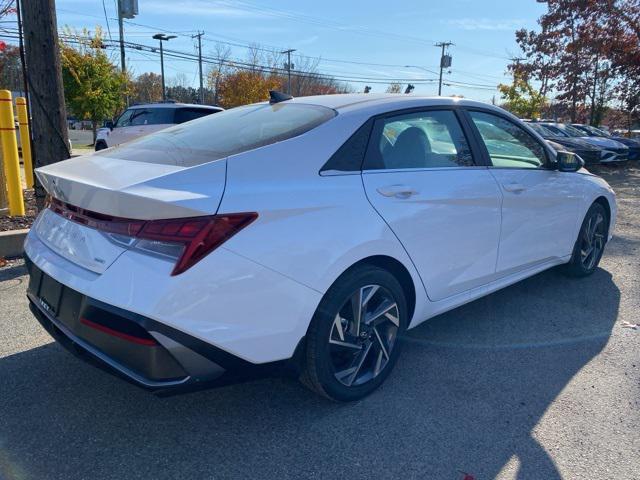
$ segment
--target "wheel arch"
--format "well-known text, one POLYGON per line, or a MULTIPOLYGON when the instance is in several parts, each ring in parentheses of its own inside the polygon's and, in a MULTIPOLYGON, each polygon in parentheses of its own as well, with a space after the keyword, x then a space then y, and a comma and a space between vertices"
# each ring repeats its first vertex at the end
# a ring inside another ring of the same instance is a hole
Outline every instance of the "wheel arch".
POLYGON ((609 229, 611 218, 611 205, 610 207, 609 201, 606 197, 601 195, 594 200, 592 204, 598 203, 603 206, 607 215, 607 230, 609 229))
POLYGON ((388 255, 372 255, 359 260, 346 269, 342 274, 335 279, 332 285, 339 281, 345 275, 354 269, 364 265, 370 265, 378 267, 387 271, 393 275, 399 282, 404 292, 407 301, 408 317, 409 324, 415 313, 417 292, 415 283, 407 267, 400 261, 388 255))

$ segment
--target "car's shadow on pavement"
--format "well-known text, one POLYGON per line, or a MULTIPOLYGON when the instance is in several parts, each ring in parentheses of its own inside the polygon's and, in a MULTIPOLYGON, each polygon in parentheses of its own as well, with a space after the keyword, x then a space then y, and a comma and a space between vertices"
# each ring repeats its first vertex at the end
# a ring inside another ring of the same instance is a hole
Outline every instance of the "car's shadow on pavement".
POLYGON ((605 346, 617 316, 620 294, 609 273, 601 269, 587 279, 567 279, 556 271, 546 272, 431 320, 406 335, 403 355, 385 385, 370 397, 358 403, 343 405, 325 401, 288 379, 269 379, 168 398, 156 397, 81 362, 53 343, 0 359, 0 478, 360 478, 463 478, 459 471, 471 472, 477 479, 493 478, 507 465, 519 465, 519 479, 552 479, 561 477, 552 459, 535 438, 535 426, 564 387, 605 346))

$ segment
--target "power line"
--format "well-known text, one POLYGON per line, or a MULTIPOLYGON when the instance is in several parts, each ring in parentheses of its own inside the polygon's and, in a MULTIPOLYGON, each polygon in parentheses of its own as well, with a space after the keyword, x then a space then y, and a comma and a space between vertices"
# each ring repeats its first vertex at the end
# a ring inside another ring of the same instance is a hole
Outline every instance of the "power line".
MULTIPOLYGON (((438 80, 434 78, 388 78, 372 76, 346 75, 304 71, 292 71, 291 75, 297 77, 308 77, 346 82, 359 83, 385 84, 394 83, 408 83, 425 85, 434 83, 438 80)), ((273 73, 285 75, 288 69, 275 66, 250 64, 244 61, 229 59, 224 59, 214 56, 202 55, 202 63, 217 65, 222 64, 232 68, 250 70, 268 74, 273 73)), ((164 56, 180 61, 199 62, 198 55, 173 49, 164 49, 164 56)), ((126 49, 140 53, 145 52, 153 54, 159 54, 159 48, 127 41, 122 44, 126 49)), ((487 84, 481 84, 451 80, 443 83, 456 87, 495 90, 497 87, 487 84)), ((60 34, 61 39, 72 44, 82 44, 91 39, 87 37, 60 34)), ((114 50, 119 47, 119 43, 103 40, 103 46, 114 50)), ((17 39, 17 31, 11 32, 0 35, 1 38, 17 39)))
POLYGON ((109 19, 108 19, 106 7, 105 0, 102 0, 102 5, 104 13, 104 16, 106 24, 109 37, 110 40, 112 40, 111 32, 109 23, 109 19))
MULTIPOLYGON (((247 49, 252 49, 271 53, 275 51, 284 50, 284 46, 279 46, 264 44, 260 45, 252 44, 248 41, 214 32, 203 30, 209 38, 205 38, 202 40, 212 43, 220 43, 236 47, 247 49), (218 40, 220 38, 224 40, 218 40)), ((317 56, 313 56, 298 54, 297 57, 303 59, 315 60, 319 62, 329 62, 356 65, 395 68, 403 68, 405 65, 339 59, 317 56)), ((172 30, 128 20, 124 20, 125 24, 151 29, 149 33, 161 31, 162 32, 174 34, 184 37, 190 37, 198 31, 192 30, 172 30)), ((508 60, 508 57, 462 45, 457 44, 458 49, 471 52, 478 55, 508 60)), ((483 77, 481 76, 502 79, 501 77, 459 70, 457 71, 470 76, 483 77)), ((399 36, 403 38, 412 38, 422 44, 427 44, 432 41, 428 39, 419 39, 416 37, 409 37, 396 34, 390 34, 394 36, 399 36)), ((58 8, 58 10, 89 17, 101 19, 101 17, 58 8)), ((218 0, 212 3, 221 3, 238 8, 240 8, 236 2, 228 2, 218 0)), ((341 25, 338 29, 343 30, 345 25, 334 22, 334 24, 341 25)), ((295 14, 288 14, 288 18, 295 19, 295 14)), ((244 9, 251 9, 248 5, 244 9)), ((388 33, 378 32, 386 35, 388 33)))

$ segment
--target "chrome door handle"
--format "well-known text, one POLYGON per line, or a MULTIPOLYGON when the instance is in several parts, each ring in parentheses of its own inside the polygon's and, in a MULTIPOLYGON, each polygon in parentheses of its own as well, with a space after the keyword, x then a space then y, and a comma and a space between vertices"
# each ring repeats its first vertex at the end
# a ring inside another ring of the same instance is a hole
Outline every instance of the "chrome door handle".
POLYGON ((378 193, 386 197, 393 197, 403 199, 408 198, 419 193, 411 187, 406 185, 391 185, 377 188, 378 193))
POLYGON ((517 183, 510 183, 508 184, 503 184, 503 186, 504 190, 509 192, 518 193, 523 191, 527 189, 524 185, 517 183))

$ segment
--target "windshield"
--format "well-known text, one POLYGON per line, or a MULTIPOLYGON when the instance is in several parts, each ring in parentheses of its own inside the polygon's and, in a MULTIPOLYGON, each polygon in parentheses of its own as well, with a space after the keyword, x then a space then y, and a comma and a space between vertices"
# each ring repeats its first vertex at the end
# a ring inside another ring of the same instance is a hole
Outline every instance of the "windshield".
POLYGON ((573 137, 582 137, 586 136, 586 134, 578 129, 569 125, 560 124, 558 127, 561 130, 568 136, 573 137))
POLYGON ((545 126, 538 124, 531 123, 527 123, 528 127, 529 126, 535 131, 539 134, 544 137, 555 137, 560 136, 545 126))
POLYGON ((335 111, 326 107, 304 104, 285 103, 281 104, 256 104, 235 108, 194 120, 186 124, 177 125, 143 137, 115 148, 96 153, 98 155, 111 156, 126 160, 187 166, 194 166, 292 138, 313 129, 336 115, 335 111))
POLYGON ((584 126, 584 128, 588 131, 590 135, 595 136, 605 137, 609 137, 610 135, 609 133, 601 129, 591 126, 584 126))

